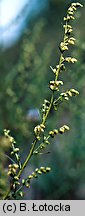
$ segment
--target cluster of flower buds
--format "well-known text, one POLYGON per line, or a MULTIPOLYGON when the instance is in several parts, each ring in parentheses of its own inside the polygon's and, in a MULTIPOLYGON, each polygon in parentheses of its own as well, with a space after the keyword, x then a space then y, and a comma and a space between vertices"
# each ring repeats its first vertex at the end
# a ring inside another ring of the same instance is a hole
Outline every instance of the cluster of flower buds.
POLYGON ((68 45, 74 45, 75 44, 75 38, 70 36, 71 32, 73 31, 72 28, 70 25, 67 25, 68 24, 64 25, 64 28, 65 28, 65 38, 64 38, 64 41, 60 43, 60 50, 62 54, 63 52, 68 50, 68 45), (69 37, 70 36, 70 37, 69 37))
POLYGON ((50 172, 51 168, 49 167, 39 167, 41 168, 36 168, 34 172, 30 175, 26 178, 28 179, 22 179, 22 182, 23 186, 27 186, 25 187, 30 188, 30 181, 34 178, 38 178, 38 175, 41 175, 42 173, 46 174, 46 173, 50 172))
POLYGON ((84 6, 79 3, 72 3, 67 12, 67 17, 64 17, 64 21, 66 22, 64 26, 63 24, 65 34, 64 39, 64 41, 60 43, 60 50, 62 54, 63 52, 68 50, 68 45, 71 44, 69 45, 74 45, 75 43, 75 38, 71 37, 70 38, 70 34, 71 34, 73 30, 71 25, 68 23, 70 20, 74 20, 75 19, 74 14, 78 6, 79 8, 79 6, 82 7, 84 6))
POLYGON ((62 134, 66 131, 69 131, 69 127, 67 125, 63 125, 63 126, 58 129, 60 130, 58 130, 60 134, 62 134))
POLYGON ((36 150, 35 149, 34 154, 38 154, 39 152, 39 150, 43 150, 46 146, 45 143, 41 143, 39 147, 38 146, 38 151, 36 150))
POLYGON ((63 82, 61 81, 50 81, 50 89, 53 91, 59 91, 59 85, 63 85, 63 82))
POLYGON ((54 137, 54 136, 58 134, 58 133, 63 134, 64 132, 69 130, 69 127, 67 125, 63 125, 63 126, 58 129, 59 130, 55 129, 49 132, 49 134, 53 139, 54 137))
POLYGON ((15 147, 11 153, 11 155, 15 155, 14 154, 19 152, 19 148, 17 148, 15 147))
POLYGON ((4 134, 6 138, 8 138, 11 144, 13 143, 17 143, 16 142, 13 137, 9 135, 10 131, 11 130, 8 130, 4 129, 4 134))
POLYGON ((68 92, 72 93, 72 96, 76 96, 80 94, 79 93, 78 91, 74 89, 70 89, 68 92))
POLYGON ((69 100, 69 97, 75 96, 79 95, 79 92, 78 91, 74 89, 71 89, 65 92, 60 94, 59 98, 54 100, 53 105, 55 110, 57 110, 58 107, 64 100, 67 101, 69 100))
POLYGON ((10 131, 5 129, 4 131, 5 137, 9 139, 9 141, 11 144, 12 152, 11 150, 11 155, 13 155, 15 157, 18 164, 21 169, 20 157, 19 152, 19 148, 18 148, 15 146, 16 142, 14 138, 9 134, 10 132, 10 131))
POLYGON ((45 115, 49 108, 50 102, 49 101, 45 99, 43 105, 42 104, 42 109, 43 117, 45 115))
POLYGON ((53 139, 54 137, 54 136, 58 134, 58 130, 56 129, 55 129, 51 131, 50 130, 49 134, 53 139))
POLYGON ((12 189, 15 190, 15 189, 17 185, 20 185, 19 179, 17 175, 17 171, 19 167, 18 164, 10 164, 9 167, 8 175, 12 177, 13 181, 12 189))
POLYGON ((44 133, 45 125, 43 124, 39 124, 41 125, 37 125, 34 129, 34 132, 37 139, 40 140, 40 135, 43 131, 44 133))
POLYGON ((63 98, 62 99, 64 98, 65 100, 69 100, 69 97, 75 96, 79 95, 79 92, 78 91, 74 89, 71 89, 65 92, 66 93, 62 93, 59 95, 63 98))
POLYGON ((77 40, 73 37, 71 37, 68 39, 68 43, 71 45, 74 45, 75 44, 75 40, 77 40))
POLYGON ((33 153, 34 154, 38 155, 39 154, 41 150, 45 149, 47 145, 51 144, 50 143, 48 139, 49 139, 49 135, 48 137, 44 136, 43 138, 43 142, 38 146, 38 149, 37 147, 33 153))
POLYGON ((70 7, 68 9, 67 13, 67 17, 64 17, 64 21, 70 22, 68 21, 73 20, 76 19, 74 17, 74 13, 78 7, 83 7, 83 5, 77 2, 78 3, 72 3, 70 7))
POLYGON ((10 175, 12 177, 16 176, 17 169, 19 168, 18 164, 10 164, 9 167, 8 175, 10 175))
POLYGON ((65 60, 65 61, 69 63, 73 63, 77 62, 77 59, 75 58, 70 57, 66 57, 65 60))
POLYGON ((66 45, 69 43, 63 42, 60 43, 60 48, 61 52, 68 50, 68 46, 66 45))
POLYGON ((19 166, 20 169, 21 167, 20 156, 19 152, 19 148, 18 148, 13 145, 12 144, 12 148, 11 155, 14 155, 19 166))
POLYGON ((65 30, 65 34, 70 35, 70 34, 73 30, 71 25, 66 25, 68 24, 64 25, 63 27, 65 30))
POLYGON ((44 141, 45 145, 49 145, 50 144, 49 139, 49 135, 48 137, 44 136, 44 141))

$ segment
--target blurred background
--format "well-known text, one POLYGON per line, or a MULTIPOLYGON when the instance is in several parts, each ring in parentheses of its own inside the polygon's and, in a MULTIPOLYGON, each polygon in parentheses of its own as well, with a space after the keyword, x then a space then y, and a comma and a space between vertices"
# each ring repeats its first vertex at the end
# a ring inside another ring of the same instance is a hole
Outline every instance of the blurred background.
MULTIPOLYGON (((77 1, 65 0, 12 0, 0 0, 0 198, 7 189, 9 185, 7 177, 7 165, 11 161, 5 156, 10 154, 10 148, 9 144, 3 135, 3 131, 5 128, 10 130, 15 139, 20 150, 22 161, 24 161, 30 148, 33 136, 33 129, 40 121, 39 111, 44 99, 49 99, 50 95, 50 92, 48 88, 49 81, 52 79, 53 75, 50 69, 50 65, 54 67, 58 62, 60 53, 58 48, 63 36, 63 18, 70 3, 77 1)), ((45 166, 49 166, 53 169, 49 174, 40 176, 38 180, 32 181, 30 190, 27 190, 24 199, 67 199, 85 199, 85 28, 85 5, 82 9, 78 10, 76 14, 77 19, 73 22, 74 36, 77 39, 75 47, 71 48, 69 54, 78 59, 77 64, 68 67, 67 71, 63 74, 61 74, 61 78, 65 83, 64 88, 68 89, 71 87, 77 89, 81 94, 76 98, 71 99, 68 103, 63 104, 57 112, 51 114, 47 124, 48 130, 61 126, 65 124, 69 125, 71 129, 69 133, 56 137, 47 150, 50 154, 39 156, 35 156, 31 161, 30 166, 27 166, 24 172, 23 177, 32 172, 36 167, 45 166)), ((80 0, 79 2, 85 4, 84 0, 80 0)))

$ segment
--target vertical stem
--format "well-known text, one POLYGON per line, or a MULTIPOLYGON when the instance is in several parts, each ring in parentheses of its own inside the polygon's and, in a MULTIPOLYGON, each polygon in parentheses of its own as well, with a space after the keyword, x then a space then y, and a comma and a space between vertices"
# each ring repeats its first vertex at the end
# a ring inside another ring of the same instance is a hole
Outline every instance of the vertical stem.
POLYGON ((38 140, 37 141, 37 137, 32 144, 32 146, 28 155, 25 161, 22 166, 22 167, 17 176, 19 179, 20 177, 20 176, 22 173, 28 162, 29 161, 33 154, 34 149, 38 140))

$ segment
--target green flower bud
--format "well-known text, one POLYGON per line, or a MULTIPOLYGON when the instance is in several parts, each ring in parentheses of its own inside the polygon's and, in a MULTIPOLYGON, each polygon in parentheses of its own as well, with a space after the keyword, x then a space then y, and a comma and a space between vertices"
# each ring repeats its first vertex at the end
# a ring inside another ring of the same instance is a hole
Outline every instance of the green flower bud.
POLYGON ((62 126, 59 130, 59 133, 62 134, 65 132, 64 126, 63 128, 62 126))
POLYGON ((64 130, 69 130, 70 128, 66 125, 62 126, 66 129, 64 130))
POLYGON ((22 179, 22 184, 25 185, 25 179, 22 179))
POLYGON ((79 95, 79 92, 74 89, 70 89, 70 91, 75 97, 75 95, 79 95))
POLYGON ((34 176, 30 175, 29 174, 28 179, 32 179, 33 177, 34 176))
POLYGON ((63 98, 68 101, 70 99, 67 97, 63 98))
POLYGON ((51 168, 50 167, 46 167, 46 172, 50 172, 51 170, 51 168))
POLYGON ((42 173, 39 169, 37 173, 41 175, 42 173))
POLYGON ((41 144, 40 147, 40 149, 44 149, 46 147, 45 144, 41 144))
POLYGON ((53 139, 54 136, 54 132, 52 131, 50 131, 49 134, 53 139))
POLYGON ((46 169, 43 169, 42 172, 45 173, 46 173, 46 169))
POLYGON ((32 153, 38 155, 38 151, 35 151, 32 153))
POLYGON ((45 141, 46 145, 49 145, 51 143, 47 140, 45 141))
POLYGON ((21 190, 18 194, 21 196, 19 197, 23 197, 24 195, 22 191, 21 190))
POLYGON ((83 5, 77 2, 78 3, 72 3, 71 6, 74 7, 83 7, 83 5))
POLYGON ((66 62, 73 63, 77 62, 77 59, 70 57, 66 57, 65 60, 66 62))
POLYGON ((72 95, 71 91, 69 91, 67 92, 70 97, 72 97, 72 95))
POLYGON ((61 51, 64 51, 68 50, 68 46, 64 44, 66 43, 62 42, 61 41, 60 47, 61 51))
POLYGON ((20 168, 19 167, 19 165, 17 164, 13 164, 13 167, 16 169, 20 168))
POLYGON ((35 172, 38 172, 39 169, 37 168, 36 167, 35 172))
POLYGON ((54 133, 55 135, 58 134, 58 130, 54 129, 54 133))
POLYGON ((18 181, 19 181, 19 180, 18 176, 14 176, 14 179, 18 181))
POLYGON ((19 152, 19 148, 15 148, 14 150, 14 154, 15 153, 19 152))
POLYGON ((26 183, 25 186, 28 188, 30 188, 30 184, 26 183))
POLYGON ((45 170, 45 167, 40 167, 41 172, 42 171, 45 170))

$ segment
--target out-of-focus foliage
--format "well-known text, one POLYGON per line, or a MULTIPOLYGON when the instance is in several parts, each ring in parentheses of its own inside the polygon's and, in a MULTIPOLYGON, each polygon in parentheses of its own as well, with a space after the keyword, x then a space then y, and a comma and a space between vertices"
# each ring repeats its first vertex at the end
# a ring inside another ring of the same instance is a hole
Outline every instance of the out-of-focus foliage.
POLYGON ((4 194, 4 192, 5 194, 8 188, 7 171, 6 165, 7 161, 7 155, 6 155, 9 149, 10 144, 9 143, 5 137, 6 136, 0 136, 0 198, 1 200, 4 194))
MULTIPOLYGON (((59 50, 55 50, 62 38, 62 19, 66 11, 68 4, 73 1, 55 0, 50 0, 50 6, 47 14, 44 14, 44 18, 41 17, 31 24, 31 31, 27 30, 19 43, 14 47, 4 52, 0 53, 0 125, 0 130, 1 134, 4 128, 10 129, 16 139, 19 146, 21 146, 23 153, 23 148, 29 149, 31 137, 32 130, 36 123, 35 121, 31 121, 27 116, 27 112, 32 108, 40 108, 44 97, 49 97, 49 92, 47 92, 47 87, 48 83, 52 76, 51 71, 49 67, 50 65, 54 66, 56 61, 56 56, 59 57, 59 50)), ((62 109, 58 114, 55 120, 53 113, 51 115, 50 121, 48 121, 48 127, 52 127, 52 126, 56 120, 56 126, 57 126, 64 122, 71 125, 71 131, 67 137, 59 138, 53 144, 53 154, 51 153, 49 158, 47 154, 40 159, 40 158, 33 161, 35 167, 43 161, 43 166, 46 159, 52 168, 52 172, 48 175, 50 177, 44 176, 36 183, 33 182, 33 195, 30 196, 35 199, 70 199, 85 198, 85 193, 81 191, 85 188, 85 137, 84 133, 85 129, 84 92, 84 71, 85 65, 84 64, 85 47, 84 40, 85 36, 84 27, 85 7, 81 15, 78 11, 77 16, 82 18, 79 18, 74 25, 75 31, 75 35, 78 36, 77 49, 75 49, 75 57, 78 59, 79 63, 75 66, 75 70, 71 69, 70 73, 67 73, 65 77, 63 77, 64 81, 71 87, 76 85, 78 90, 79 90, 80 94, 76 101, 73 99, 71 104, 67 106, 64 105, 62 109), (83 38, 83 42, 80 41, 79 38, 83 38), (78 27, 81 30, 78 33, 78 27), (36 191, 38 195, 35 197, 36 191)), ((1 169, 0 174, 5 181, 5 173, 3 172, 2 165, 0 165, 1 169)), ((3 190, 4 185, 0 184, 3 190)), ((2 148, 0 144, 0 151, 2 151, 2 148)), ((29 194, 25 197, 28 199, 29 194)), ((80 1, 81 4, 85 1, 80 1)), ((27 157, 24 154, 23 158, 27 157)), ((0 164, 3 164, 1 160, 0 164)))

